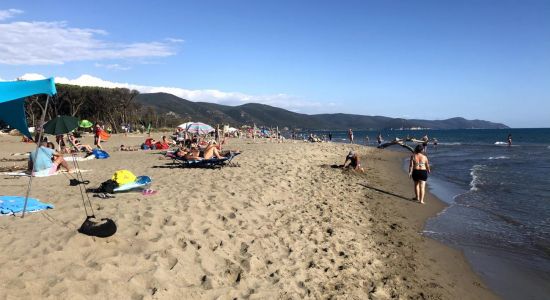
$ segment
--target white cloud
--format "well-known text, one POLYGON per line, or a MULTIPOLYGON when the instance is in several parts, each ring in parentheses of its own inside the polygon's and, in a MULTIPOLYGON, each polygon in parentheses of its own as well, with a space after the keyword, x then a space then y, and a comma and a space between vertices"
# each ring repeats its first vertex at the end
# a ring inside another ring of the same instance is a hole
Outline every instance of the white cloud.
MULTIPOLYGON (((33 21, 29 22, 22 22, 0 23, 0 64, 17 65, 57 65, 73 61, 116 59, 128 59, 162 57, 170 56, 175 54, 174 44, 182 41, 172 38, 161 41, 125 43, 110 42, 104 38, 109 34, 101 29, 79 28, 71 27, 65 22, 42 22, 33 21)), ((4 20, 23 11, 15 10, 0 11, 0 20, 4 20)))
POLYGON ((9 9, 5 10, 0 10, 0 21, 6 20, 15 16, 15 15, 22 14, 23 12, 22 10, 16 9, 9 9))
POLYGON ((94 65, 95 67, 104 68, 111 70, 118 70, 123 71, 132 69, 131 68, 131 67, 118 64, 107 64, 95 63, 94 65))
MULTIPOLYGON (((226 92, 213 89, 197 90, 193 90, 175 87, 141 85, 108 81, 90 75, 84 74, 77 78, 71 79, 64 77, 55 77, 56 83, 77 85, 82 86, 93 86, 111 88, 126 88, 136 90, 142 93, 169 93, 184 99, 197 102, 207 102, 228 105, 239 105, 247 103, 260 103, 282 108, 297 112, 308 112, 308 113, 325 111, 329 108, 338 105, 335 103, 324 103, 304 100, 298 97, 281 93, 269 95, 253 95, 237 92, 226 92)), ((42 74, 29 73, 17 78, 21 80, 36 80, 45 78, 42 74)))

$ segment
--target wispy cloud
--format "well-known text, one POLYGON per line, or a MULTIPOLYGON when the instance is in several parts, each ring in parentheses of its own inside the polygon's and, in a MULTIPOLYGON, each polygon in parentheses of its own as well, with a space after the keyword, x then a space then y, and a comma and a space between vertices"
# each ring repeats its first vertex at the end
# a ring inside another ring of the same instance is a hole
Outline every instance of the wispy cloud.
POLYGON ((111 70, 117 70, 121 71, 130 70, 131 68, 131 67, 118 64, 107 64, 95 63, 94 66, 99 68, 103 68, 111 70))
MULTIPOLYGON (((94 86, 110 88, 126 88, 136 90, 142 93, 168 93, 191 101, 202 102, 207 102, 228 105, 238 105, 248 103, 260 103, 282 108, 293 111, 298 112, 312 113, 317 112, 325 112, 331 108, 336 107, 338 103, 324 103, 313 101, 308 101, 296 96, 289 95, 284 93, 267 95, 253 95, 237 92, 226 92, 214 89, 193 90, 176 87, 158 86, 152 86, 115 82, 105 80, 86 74, 74 79, 70 79, 65 77, 55 77, 56 83, 69 84, 83 86, 94 86)), ((40 74, 30 73, 17 78, 23 80, 34 80, 46 78, 40 74)))
POLYGON ((0 10, 0 21, 6 20, 15 16, 23 13, 23 11, 18 9, 9 9, 5 10, 0 10))
MULTIPOLYGON (((0 23, 0 64, 17 65, 57 65, 73 61, 124 59, 141 59, 172 56, 176 53, 175 44, 181 42, 177 39, 172 38, 159 41, 123 43, 107 41, 108 32, 100 29, 70 27, 66 22, 45 22, 31 21, 29 22, 22 22, 0 23)), ((10 9, 11 10, 0 11, 0 22, 23 11, 10 9)))

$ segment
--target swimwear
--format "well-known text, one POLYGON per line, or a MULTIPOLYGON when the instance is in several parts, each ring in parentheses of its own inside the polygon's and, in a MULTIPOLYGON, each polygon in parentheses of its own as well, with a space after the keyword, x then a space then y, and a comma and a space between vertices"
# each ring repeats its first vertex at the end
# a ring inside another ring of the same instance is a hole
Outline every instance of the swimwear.
POLYGON ((426 170, 413 170, 412 175, 412 179, 415 181, 427 181, 428 175, 428 171, 426 170))

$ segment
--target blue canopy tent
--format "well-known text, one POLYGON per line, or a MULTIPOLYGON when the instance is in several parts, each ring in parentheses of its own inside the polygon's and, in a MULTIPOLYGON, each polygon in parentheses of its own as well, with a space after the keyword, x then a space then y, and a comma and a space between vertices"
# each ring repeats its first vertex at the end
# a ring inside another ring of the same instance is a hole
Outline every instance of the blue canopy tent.
MULTIPOLYGON (((55 82, 53 78, 48 79, 32 81, 22 81, 0 82, 0 119, 12 127, 18 130, 24 135, 30 138, 32 138, 27 126, 24 103, 25 105, 25 98, 31 96, 39 94, 44 94, 48 95, 47 101, 42 115, 41 122, 43 124, 50 97, 56 94, 55 82)), ((26 209, 28 196, 29 196, 32 180, 32 176, 30 176, 22 217, 24 217, 26 209)), ((40 135, 39 141, 41 138, 41 133, 40 135)))
POLYGON ((52 96, 56 94, 55 82, 53 78, 48 79, 32 81, 22 81, 0 82, 0 119, 12 127, 17 129, 24 135, 32 138, 27 126, 24 103, 26 97, 39 94, 47 94, 48 96, 52 96))

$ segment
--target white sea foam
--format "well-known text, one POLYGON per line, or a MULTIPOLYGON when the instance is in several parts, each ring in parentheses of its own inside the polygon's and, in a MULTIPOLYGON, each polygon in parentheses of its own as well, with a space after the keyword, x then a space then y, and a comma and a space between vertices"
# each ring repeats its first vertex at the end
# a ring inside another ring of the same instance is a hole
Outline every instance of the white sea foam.
POLYGON ((506 142, 498 141, 493 144, 497 145, 505 145, 509 144, 506 142))
POLYGON ((506 159, 510 159, 510 157, 506 156, 498 156, 494 157, 490 157, 487 159, 492 160, 506 159))
POLYGON ((487 166, 483 165, 474 165, 471 170, 470 174, 472 177, 472 179, 470 183, 470 191, 476 191, 478 190, 478 186, 483 182, 481 182, 479 172, 485 168, 487 166))
POLYGON ((463 144, 459 142, 449 142, 447 143, 438 143, 438 145, 452 146, 461 145, 463 144))

